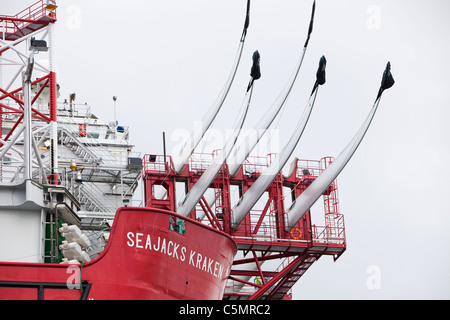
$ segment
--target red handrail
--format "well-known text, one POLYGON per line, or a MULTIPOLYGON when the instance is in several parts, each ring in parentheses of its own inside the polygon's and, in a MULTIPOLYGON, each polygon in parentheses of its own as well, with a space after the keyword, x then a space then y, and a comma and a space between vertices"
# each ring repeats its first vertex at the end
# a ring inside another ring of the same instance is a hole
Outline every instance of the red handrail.
POLYGON ((0 32, 3 36, 3 33, 8 34, 13 34, 22 29, 27 24, 35 22, 44 17, 49 17, 56 20, 56 2, 53 0, 40 0, 13 16, 0 15, 0 32))

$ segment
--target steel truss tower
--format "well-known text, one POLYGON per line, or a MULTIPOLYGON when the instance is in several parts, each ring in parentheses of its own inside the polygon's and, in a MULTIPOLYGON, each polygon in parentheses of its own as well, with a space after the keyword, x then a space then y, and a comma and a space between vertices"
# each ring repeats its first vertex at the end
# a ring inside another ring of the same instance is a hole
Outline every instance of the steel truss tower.
POLYGON ((7 183, 14 183, 29 179, 50 184, 58 184, 57 137, 57 84, 54 69, 52 36, 53 30, 53 25, 56 21, 56 3, 51 0, 40 0, 14 16, 0 16, 0 121, 2 130, 0 134, 0 182, 7 183), (29 178, 27 174, 27 165, 29 172, 29 178), (27 153, 27 144, 30 149, 27 153))

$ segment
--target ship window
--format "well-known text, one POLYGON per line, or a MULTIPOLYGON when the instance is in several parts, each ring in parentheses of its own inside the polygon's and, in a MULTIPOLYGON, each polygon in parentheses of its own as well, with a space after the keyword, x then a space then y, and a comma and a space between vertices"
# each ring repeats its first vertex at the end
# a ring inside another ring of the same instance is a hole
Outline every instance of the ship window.
POLYGON ((61 193, 57 193, 56 196, 56 201, 59 203, 63 203, 64 201, 64 195, 61 193))
POLYGON ((87 137, 90 138, 98 139, 100 135, 99 133, 95 132, 87 132, 87 137))
POLYGON ((174 216, 171 216, 169 222, 169 229, 179 233, 183 235, 185 232, 185 220, 174 216))
POLYGON ((12 161, 11 158, 10 158, 6 156, 4 156, 2 160, 3 165, 11 165, 12 161))

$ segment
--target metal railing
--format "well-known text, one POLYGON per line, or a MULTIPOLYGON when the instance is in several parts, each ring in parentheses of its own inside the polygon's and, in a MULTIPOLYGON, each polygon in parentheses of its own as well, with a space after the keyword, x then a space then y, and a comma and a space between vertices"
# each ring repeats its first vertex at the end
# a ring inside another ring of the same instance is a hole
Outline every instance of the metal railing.
POLYGON ((24 28, 27 25, 31 23, 31 21, 37 21, 43 17, 47 16, 51 18, 56 19, 56 2, 53 0, 40 0, 13 16, 8 16, 0 15, 0 20, 4 20, 0 25, 0 31, 3 35, 4 33, 9 34, 13 34, 24 28), (49 4, 50 5, 54 6, 55 10, 50 10, 49 4))

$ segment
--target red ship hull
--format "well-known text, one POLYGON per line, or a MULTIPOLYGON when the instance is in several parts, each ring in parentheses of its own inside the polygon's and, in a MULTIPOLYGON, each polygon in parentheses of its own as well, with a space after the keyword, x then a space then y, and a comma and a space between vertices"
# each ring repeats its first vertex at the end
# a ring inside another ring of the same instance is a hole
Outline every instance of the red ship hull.
POLYGON ((94 299, 98 300, 119 299, 166 300, 175 299, 217 300, 222 298, 233 260, 237 250, 235 243, 228 235, 190 219, 168 211, 150 208, 134 208, 126 207, 118 210, 107 246, 99 257, 82 265, 22 263, 0 262, 0 300, 41 299, 94 299))

